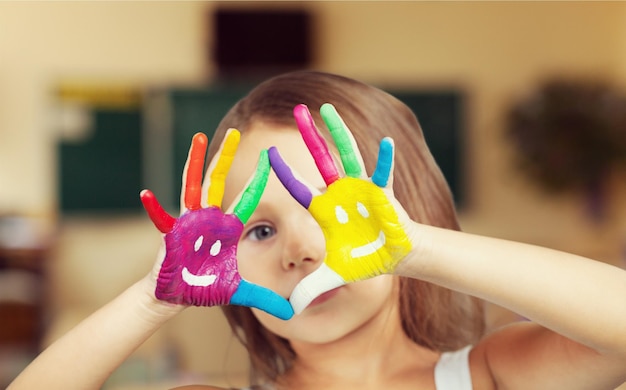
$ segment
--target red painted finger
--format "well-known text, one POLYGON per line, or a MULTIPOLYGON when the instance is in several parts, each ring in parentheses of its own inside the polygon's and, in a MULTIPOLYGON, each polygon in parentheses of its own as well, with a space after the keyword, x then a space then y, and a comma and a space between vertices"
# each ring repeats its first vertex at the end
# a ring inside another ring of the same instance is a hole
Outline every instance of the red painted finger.
POLYGON ((158 230, 163 233, 167 233, 171 231, 176 221, 176 219, 169 215, 162 207, 153 193, 149 190, 143 190, 140 194, 140 198, 145 209, 148 215, 158 230))

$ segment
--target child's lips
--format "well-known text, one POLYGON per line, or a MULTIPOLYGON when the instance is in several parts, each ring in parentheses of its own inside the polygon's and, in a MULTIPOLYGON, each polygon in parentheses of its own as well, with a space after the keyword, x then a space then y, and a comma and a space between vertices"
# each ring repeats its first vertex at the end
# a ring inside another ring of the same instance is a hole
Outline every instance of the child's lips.
POLYGON ((321 304, 333 298, 339 291, 343 286, 341 286, 328 291, 320 295, 313 300, 309 305, 309 307, 310 307, 321 304))

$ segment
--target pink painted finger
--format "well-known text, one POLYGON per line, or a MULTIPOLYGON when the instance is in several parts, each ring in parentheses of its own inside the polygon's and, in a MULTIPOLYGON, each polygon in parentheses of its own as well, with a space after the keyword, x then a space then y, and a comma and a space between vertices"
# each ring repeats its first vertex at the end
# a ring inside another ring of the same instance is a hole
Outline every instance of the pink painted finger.
POLYGON ((327 144, 316 128, 314 121, 306 105, 301 104, 294 107, 294 116, 298 127, 301 133, 302 137, 314 160, 318 169, 324 180, 327 186, 339 179, 339 173, 330 153, 327 144))
POLYGON ((190 149, 187 164, 187 170, 185 180, 184 205, 189 210, 197 210, 201 208, 202 177, 205 157, 208 140, 206 135, 202 133, 198 133, 194 135, 190 149))

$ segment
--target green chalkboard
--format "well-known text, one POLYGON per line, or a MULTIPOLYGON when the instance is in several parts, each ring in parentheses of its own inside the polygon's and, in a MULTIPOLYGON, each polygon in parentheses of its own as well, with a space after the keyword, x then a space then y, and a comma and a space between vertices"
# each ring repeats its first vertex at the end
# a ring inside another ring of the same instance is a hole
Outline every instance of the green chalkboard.
POLYGON ((121 212, 136 211, 142 208, 138 195, 141 188, 142 156, 142 116, 139 109, 115 109, 95 108, 91 110, 92 120, 92 128, 89 136, 78 141, 63 141, 58 144, 58 154, 59 158, 58 173, 60 208, 63 213, 88 212, 108 212, 113 210, 121 212))
POLYGON ((410 107, 417 117, 423 130, 424 136, 433 156, 443 173, 454 196, 457 207, 461 207, 465 202, 462 170, 463 158, 463 128, 464 122, 463 115, 463 96, 460 91, 388 91, 393 95, 410 107))
POLYGON ((181 89, 173 90, 168 94, 171 106, 173 141, 173 162, 172 173, 175 185, 172 189, 172 199, 178 200, 181 188, 181 177, 192 137, 196 132, 203 132, 211 139, 215 130, 223 117, 231 107, 247 93, 248 89, 244 87, 224 88, 215 87, 204 89, 181 89))
MULTIPOLYGON (((167 127, 165 132, 151 131, 145 107, 118 109, 92 108, 93 122, 92 136, 80 141, 64 141, 59 143, 59 182, 61 211, 65 213, 76 212, 119 212, 138 211, 142 209, 138 194, 148 182, 157 195, 164 200, 163 206, 172 211, 177 210, 181 184, 181 176, 192 136, 197 132, 205 132, 210 138, 224 115, 252 87, 232 86, 193 88, 167 88, 157 93, 167 105, 156 107, 158 124, 167 127), (146 162, 145 141, 151 141, 157 134, 165 134, 157 149, 150 152, 165 165, 147 181, 142 168, 146 162)), ((463 94, 455 90, 418 91, 389 89, 388 91, 405 103, 413 110, 422 126, 426 140, 454 195, 457 206, 462 206, 465 199, 462 170, 463 158, 463 94)))
MULTIPOLYGON (((443 172, 454 196, 456 204, 460 207, 464 202, 462 169, 463 105, 463 94, 457 90, 415 91, 387 90, 392 94, 409 106, 416 115, 423 129, 424 135, 434 157, 443 172)), ((198 131, 204 132, 210 137, 223 116, 247 91, 244 89, 200 89, 174 90, 169 93, 173 109, 174 149, 174 169, 172 173, 177 184, 172 195, 177 200, 180 193, 180 176, 183 169, 191 138, 198 131)))

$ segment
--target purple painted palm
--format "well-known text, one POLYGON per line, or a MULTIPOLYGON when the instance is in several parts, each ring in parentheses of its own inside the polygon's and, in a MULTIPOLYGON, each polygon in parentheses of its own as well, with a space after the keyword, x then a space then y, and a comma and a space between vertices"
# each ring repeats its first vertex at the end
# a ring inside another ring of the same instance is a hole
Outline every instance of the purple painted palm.
POLYGON ((238 145, 239 131, 230 131, 227 135, 216 165, 211 174, 211 183, 208 193, 208 208, 201 207, 202 176, 208 139, 201 133, 194 135, 188 160, 184 188, 185 212, 178 218, 173 218, 161 206, 151 191, 146 190, 141 193, 141 199, 148 214, 155 225, 164 235, 165 255, 158 273, 155 295, 158 299, 176 304, 200 306, 211 306, 232 304, 258 308, 282 319, 289 319, 293 314, 293 310, 286 299, 266 288, 246 281, 239 274, 237 260, 237 246, 243 227, 257 206, 266 184, 270 169, 268 156, 265 149, 261 154, 254 178, 245 189, 232 214, 224 214, 221 209, 225 179, 238 145))

